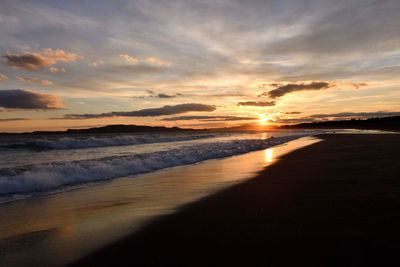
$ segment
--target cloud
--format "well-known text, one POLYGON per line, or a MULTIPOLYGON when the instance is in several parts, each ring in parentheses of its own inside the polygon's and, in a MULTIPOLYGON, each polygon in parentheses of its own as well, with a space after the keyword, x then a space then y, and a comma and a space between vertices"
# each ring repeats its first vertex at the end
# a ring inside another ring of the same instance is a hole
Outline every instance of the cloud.
POLYGON ((182 93, 178 93, 170 95, 164 93, 160 93, 156 94, 153 90, 147 89, 146 88, 146 92, 150 94, 151 95, 143 96, 145 95, 139 96, 135 96, 132 98, 138 98, 142 99, 147 97, 152 98, 160 98, 167 99, 174 98, 179 96, 183 96, 183 94, 182 93))
POLYGON ((295 111, 293 112, 283 112, 283 114, 289 115, 293 115, 302 114, 302 112, 295 111))
POLYGON ((127 61, 131 63, 137 63, 140 61, 136 58, 134 58, 126 54, 122 54, 118 55, 122 58, 123 58, 127 61))
POLYGON ((291 83, 284 85, 279 86, 275 89, 262 93, 261 96, 267 96, 271 98, 276 98, 281 97, 289 93, 300 91, 324 90, 332 86, 327 82, 314 82, 314 81, 310 83, 301 83, 299 84, 295 83, 291 83))
POLYGON ((15 78, 22 82, 29 83, 34 83, 44 85, 51 85, 54 84, 50 81, 46 80, 41 80, 36 78, 26 77, 22 77, 16 76, 15 78))
POLYGON ((310 82, 300 82, 283 84, 279 83, 270 83, 256 84, 256 88, 272 87, 276 88, 266 92, 264 92, 258 96, 267 96, 271 98, 276 98, 281 97, 287 94, 299 91, 313 91, 324 90, 333 87, 340 87, 338 86, 350 87, 354 89, 358 89, 362 86, 367 86, 367 84, 365 83, 341 82, 331 81, 314 81, 310 82))
POLYGON ((163 93, 159 93, 159 94, 151 96, 151 97, 164 98, 174 98, 180 96, 184 95, 181 93, 175 93, 177 94, 170 95, 163 93))
POLYGON ((123 112, 112 112, 96 114, 66 114, 63 119, 89 119, 93 118, 116 117, 148 117, 168 115, 172 115, 179 114, 196 111, 199 112, 208 112, 215 111, 216 107, 214 105, 210 105, 191 103, 183 104, 171 106, 165 106, 160 108, 156 108, 144 109, 135 111, 123 112))
POLYGON ((294 118, 286 119, 282 118, 278 118, 273 121, 276 123, 282 123, 286 124, 301 123, 310 122, 314 122, 315 120, 311 118, 294 118))
POLYGON ((30 120, 29 118, 7 118, 3 119, 0 119, 0 122, 16 121, 30 120))
POLYGON ((52 50, 51 48, 43 49, 42 53, 37 53, 25 52, 22 54, 7 54, 3 56, 5 60, 4 64, 11 66, 11 67, 28 70, 36 70, 42 68, 48 67, 55 64, 59 61, 64 62, 68 62, 75 61, 77 55, 74 53, 69 53, 64 51, 60 49, 56 50, 52 50))
POLYGON ((338 120, 349 119, 360 118, 364 119, 368 118, 379 117, 400 116, 400 112, 392 112, 378 111, 376 112, 347 112, 327 114, 317 114, 311 115, 307 117, 295 118, 288 118, 290 119, 282 118, 278 118, 273 122, 280 123, 289 123, 287 124, 296 123, 314 122, 319 121, 338 120))
POLYGON ((61 68, 51 67, 49 68, 50 72, 55 73, 61 73, 59 72, 63 73, 67 73, 66 72, 65 68, 61 68))
POLYGON ((9 90, 0 90, 0 107, 8 109, 23 109, 44 110, 48 110, 59 109, 63 108, 61 99, 54 95, 48 94, 38 93, 33 91, 20 89, 11 89, 9 90))
POLYGON ((338 118, 350 118, 354 117, 363 118, 375 117, 392 116, 400 116, 400 112, 389 112, 380 111, 376 112, 347 112, 328 114, 315 114, 310 116, 310 117, 315 118, 333 118, 331 117, 338 118))
POLYGON ((89 66, 96 67, 100 65, 104 65, 104 61, 102 60, 97 60, 99 61, 89 62, 88 64, 89 66))
POLYGON ((383 53, 389 51, 397 51, 399 39, 400 20, 398 16, 399 2, 395 0, 388 0, 383 2, 369 1, 349 1, 339 2, 333 9, 331 1, 317 1, 320 5, 311 8, 308 14, 312 19, 308 19, 309 24, 306 31, 302 30, 285 38, 278 38, 268 46, 264 47, 264 52, 268 54, 284 54, 292 56, 296 54, 311 56, 314 60, 317 56, 321 61, 323 57, 331 57, 337 60, 345 57, 356 56, 362 56, 363 58, 374 53, 383 53))
POLYGON ((159 59, 152 57, 147 57, 143 60, 140 60, 136 58, 132 57, 127 54, 120 54, 119 57, 123 58, 130 63, 147 63, 156 64, 156 65, 169 67, 173 64, 171 62, 163 61, 159 59))
POLYGON ((180 117, 175 117, 165 118, 161 120, 164 121, 173 121, 192 120, 211 121, 241 121, 254 120, 258 120, 259 118, 250 117, 232 116, 178 116, 180 117))
POLYGON ((145 60, 148 62, 163 66, 167 66, 169 67, 173 64, 170 62, 168 62, 160 60, 156 58, 151 57, 147 57, 145 60))
POLYGON ((239 106, 251 106, 264 107, 277 105, 275 101, 264 101, 266 102, 260 101, 259 102, 253 101, 247 101, 245 102, 240 102, 236 104, 239 106))
POLYGON ((125 73, 137 75, 156 74, 165 72, 168 69, 164 66, 156 66, 147 64, 143 64, 141 63, 139 64, 129 65, 125 65, 113 66, 106 69, 107 74, 108 73, 119 73, 117 74, 125 73))
POLYGON ((7 80, 9 78, 5 75, 0 73, 0 81, 5 80, 7 80))
POLYGON ((161 93, 157 95, 157 97, 162 98, 173 98, 177 96, 175 95, 170 95, 162 93, 161 93))

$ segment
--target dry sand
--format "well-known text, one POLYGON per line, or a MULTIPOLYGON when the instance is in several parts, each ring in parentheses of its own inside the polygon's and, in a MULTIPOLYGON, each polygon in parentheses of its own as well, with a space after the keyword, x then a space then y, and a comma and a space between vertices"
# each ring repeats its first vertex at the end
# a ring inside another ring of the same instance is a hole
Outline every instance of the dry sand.
POLYGON ((256 265, 271 266, 400 266, 400 135, 393 134, 371 135, 347 135, 320 135, 323 141, 285 155, 281 160, 264 170, 255 178, 182 208, 180 212, 162 218, 151 223, 140 231, 89 256, 76 264, 85 266, 114 265, 140 266, 147 265, 178 266, 196 266, 233 265, 252 266, 256 265))

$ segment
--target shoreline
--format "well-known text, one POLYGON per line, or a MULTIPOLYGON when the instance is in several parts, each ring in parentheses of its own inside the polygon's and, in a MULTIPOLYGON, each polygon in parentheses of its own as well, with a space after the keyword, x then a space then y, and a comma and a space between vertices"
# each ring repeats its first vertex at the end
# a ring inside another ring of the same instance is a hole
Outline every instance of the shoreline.
POLYGON ((161 216, 179 211, 183 205, 187 205, 215 192, 252 178, 263 168, 272 164, 276 158, 293 150, 319 141, 312 137, 305 137, 280 145, 271 147, 265 150, 261 150, 225 158, 205 161, 193 165, 179 166, 139 175, 129 176, 74 190, 40 196, 36 196, 0 205, 0 213, 8 215, 0 218, 0 265, 13 266, 24 266, 28 264, 34 264, 38 266, 62 266, 81 258, 107 245, 123 238, 128 234, 135 232, 150 221, 154 221, 161 216), (241 162, 242 166, 236 163, 241 162))
POLYGON ((338 135, 319 135, 324 141, 305 147, 285 155, 280 160, 259 173, 257 177, 244 182, 183 207, 178 213, 165 216, 149 224, 139 231, 97 251, 80 261, 75 262, 74 266, 127 265, 161 265, 186 266, 223 265, 251 265, 262 264, 268 266, 367 266, 398 265, 400 261, 397 256, 400 240, 398 228, 400 224, 400 166, 399 162, 400 136, 396 134, 342 134, 338 135))

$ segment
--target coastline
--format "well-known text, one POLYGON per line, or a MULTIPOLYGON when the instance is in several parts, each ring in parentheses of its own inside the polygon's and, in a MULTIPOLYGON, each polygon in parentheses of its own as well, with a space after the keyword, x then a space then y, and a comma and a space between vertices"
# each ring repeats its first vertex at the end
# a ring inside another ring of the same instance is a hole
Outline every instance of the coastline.
POLYGON ((400 224, 400 166, 399 161, 400 135, 394 134, 355 135, 349 134, 319 135, 324 141, 300 149, 283 156, 279 161, 260 172, 257 177, 241 183, 186 206, 177 213, 165 216, 147 225, 143 229, 76 262, 74 266, 127 265, 156 265, 191 266, 218 265, 250 265, 262 264, 266 266, 369 266, 398 265, 400 261, 397 256, 400 240, 398 228, 400 224))
POLYGON ((51 194, 34 196, 0 205, 0 214, 8 214, 0 217, 0 266, 24 266, 33 264, 39 266, 63 266, 87 255, 136 231, 149 222, 156 220, 161 216, 179 211, 183 205, 197 201, 202 198, 223 189, 252 178, 265 167, 269 166, 284 154, 319 141, 313 137, 305 137, 280 145, 271 147, 265 150, 261 150, 225 158, 203 161, 196 164, 169 168, 145 174, 128 176, 84 187, 78 189, 51 194))

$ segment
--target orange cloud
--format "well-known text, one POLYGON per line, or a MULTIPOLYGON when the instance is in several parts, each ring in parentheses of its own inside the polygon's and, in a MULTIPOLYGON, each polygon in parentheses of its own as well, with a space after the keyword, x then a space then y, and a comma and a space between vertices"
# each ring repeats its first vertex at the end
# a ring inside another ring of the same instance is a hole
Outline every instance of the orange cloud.
POLYGON ((163 61, 159 59, 152 57, 147 57, 143 60, 140 60, 136 58, 132 57, 127 54, 120 54, 119 56, 127 61, 131 63, 137 63, 142 62, 154 64, 161 66, 166 66, 168 67, 172 65, 172 63, 170 62, 163 61))
POLYGON ((329 82, 333 85, 331 86, 346 86, 351 87, 355 89, 358 89, 363 86, 367 86, 367 84, 365 83, 361 83, 345 82, 337 82, 331 81, 333 82, 329 82))
POLYGON ((121 54, 119 55, 122 59, 123 58, 127 61, 132 63, 136 63, 140 61, 136 58, 134 58, 126 54, 121 54))
POLYGON ((103 60, 99 60, 97 61, 96 61, 88 63, 89 66, 96 67, 100 65, 104 65, 104 61, 103 60))
POLYGON ((9 78, 5 75, 0 73, 0 81, 5 80, 7 80, 9 78))
POLYGON ((15 78, 22 82, 30 83, 34 83, 44 85, 51 85, 54 84, 50 81, 46 80, 41 80, 36 78, 26 77, 22 77, 16 76, 15 78))
POLYGON ((147 57, 146 60, 148 62, 163 66, 168 66, 168 67, 172 65, 172 63, 170 62, 163 61, 156 58, 151 57, 147 57))
POLYGON ((50 72, 55 73, 61 73, 59 72, 63 73, 67 73, 66 72, 65 68, 61 68, 51 67, 49 68, 50 72))
POLYGON ((22 54, 8 54, 2 57, 6 60, 4 63, 12 67, 21 69, 30 70, 36 70, 42 68, 48 67, 53 65, 60 61, 61 62, 72 62, 76 60, 76 53, 69 53, 59 49, 57 50, 53 50, 50 48, 43 49, 42 53, 37 53, 25 52, 22 54))

